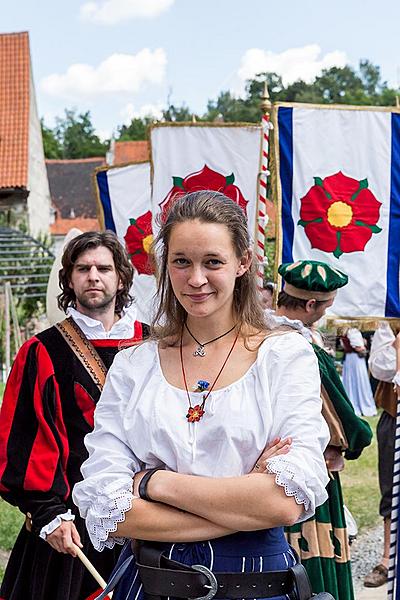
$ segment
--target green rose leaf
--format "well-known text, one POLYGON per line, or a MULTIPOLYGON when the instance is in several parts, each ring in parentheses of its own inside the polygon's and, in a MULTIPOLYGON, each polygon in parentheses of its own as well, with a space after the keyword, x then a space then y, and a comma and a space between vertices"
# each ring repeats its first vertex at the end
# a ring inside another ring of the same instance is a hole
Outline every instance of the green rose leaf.
POLYGON ((368 187, 368 179, 366 178, 364 179, 359 181, 359 187, 357 191, 350 197, 351 201, 354 201, 357 197, 359 194, 361 190, 369 188, 368 187))
POLYGON ((323 187, 323 180, 319 177, 314 177, 314 184, 318 186, 323 187))
POLYGON ((297 224, 304 227, 309 224, 312 223, 319 223, 323 222, 323 218, 321 217, 311 220, 307 221, 300 219, 297 224))
POLYGON ((235 177, 233 173, 232 174, 227 176, 226 179, 226 185, 232 185, 234 183, 235 179, 235 177))
POLYGON ((130 218, 129 221, 131 226, 135 226, 140 233, 144 235, 145 233, 143 229, 141 229, 137 223, 137 220, 134 218, 130 218))
POLYGON ((184 190, 184 179, 180 177, 174 176, 173 177, 173 185, 179 188, 184 190))
POLYGON ((373 233, 380 233, 382 230, 383 229, 376 225, 367 224, 362 221, 356 220, 355 223, 355 225, 369 228, 373 233))
POLYGON ((342 233, 338 231, 337 234, 337 246, 333 253, 334 257, 335 256, 338 260, 343 253, 343 252, 340 247, 341 234, 342 233))

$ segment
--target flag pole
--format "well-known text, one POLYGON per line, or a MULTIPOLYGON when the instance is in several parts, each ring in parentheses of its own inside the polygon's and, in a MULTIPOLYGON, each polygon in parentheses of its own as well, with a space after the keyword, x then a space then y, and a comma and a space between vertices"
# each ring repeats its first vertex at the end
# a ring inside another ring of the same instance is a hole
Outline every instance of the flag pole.
POLYGON ((258 177, 258 203, 257 226, 257 244, 256 248, 258 284, 259 288, 263 289, 264 267, 266 263, 265 250, 265 246, 266 228, 269 220, 266 209, 267 205, 267 188, 268 178, 270 174, 269 168, 269 134, 273 126, 270 120, 270 116, 272 105, 270 99, 267 83, 265 81, 261 104, 262 114, 261 122, 262 132, 261 152, 260 171, 258 177))
POLYGON ((389 565, 388 571, 387 594, 388 600, 392 600, 394 596, 394 591, 398 586, 396 571, 398 540, 399 499, 400 485, 400 400, 398 397, 396 418, 395 437, 394 459, 393 474, 392 501, 391 513, 390 536, 389 565))

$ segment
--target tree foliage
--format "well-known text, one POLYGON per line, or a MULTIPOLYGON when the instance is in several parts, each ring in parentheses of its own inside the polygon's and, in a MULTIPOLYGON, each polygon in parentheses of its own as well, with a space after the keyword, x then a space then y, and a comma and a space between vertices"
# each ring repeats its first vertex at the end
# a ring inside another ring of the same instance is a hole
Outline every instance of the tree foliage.
POLYGON ((52 130, 47 128, 42 121, 42 132, 44 144, 45 154, 47 158, 59 158, 72 159, 85 158, 99 156, 104 156, 109 146, 109 142, 101 142, 95 131, 89 111, 80 114, 74 109, 65 109, 65 114, 64 118, 56 117, 56 127, 52 130))
MULTIPOLYGON (((325 69, 310 84, 301 79, 285 86, 280 75, 273 73, 261 73, 252 79, 247 81, 243 97, 236 97, 231 91, 222 91, 216 99, 209 99, 205 113, 201 115, 194 115, 193 111, 185 104, 178 106, 170 103, 163 113, 162 120, 169 122, 192 121, 193 117, 198 121, 251 122, 258 122, 261 117, 261 109, 260 105, 265 82, 267 82, 271 101, 325 104, 343 104, 381 106, 395 106, 397 91, 382 80, 380 68, 368 60, 362 59, 357 70, 350 65, 325 69)), ((77 115, 75 110, 65 110, 65 117, 57 120, 56 129, 50 130, 42 122, 42 127, 45 153, 48 158, 77 158, 104 155, 108 144, 101 142, 95 133, 89 112, 77 115)), ((153 121, 152 117, 133 118, 130 124, 119 126, 117 140, 144 140, 148 138, 148 128, 153 121)))

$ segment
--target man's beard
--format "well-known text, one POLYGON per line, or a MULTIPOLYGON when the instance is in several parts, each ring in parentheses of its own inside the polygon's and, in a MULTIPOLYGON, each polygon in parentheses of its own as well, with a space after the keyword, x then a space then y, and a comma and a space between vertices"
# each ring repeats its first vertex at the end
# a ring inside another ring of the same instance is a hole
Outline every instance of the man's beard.
POLYGON ((106 312, 110 306, 114 301, 116 297, 117 293, 104 295, 101 297, 87 298, 84 294, 80 296, 76 296, 76 300, 78 301, 80 305, 88 310, 99 312, 106 312))

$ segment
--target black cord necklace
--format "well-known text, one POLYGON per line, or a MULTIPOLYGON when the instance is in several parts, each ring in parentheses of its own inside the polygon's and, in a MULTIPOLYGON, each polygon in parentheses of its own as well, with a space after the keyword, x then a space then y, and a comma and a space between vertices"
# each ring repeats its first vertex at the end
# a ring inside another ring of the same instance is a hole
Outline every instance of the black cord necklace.
POLYGON ((193 356, 197 356, 202 357, 206 356, 206 353, 204 347, 209 344, 218 340, 224 337, 234 330, 236 326, 236 323, 234 326, 224 333, 214 338, 213 339, 203 343, 199 342, 189 329, 186 322, 184 323, 185 327, 190 335, 193 339, 198 345, 198 346, 194 352, 193 351, 193 356))

